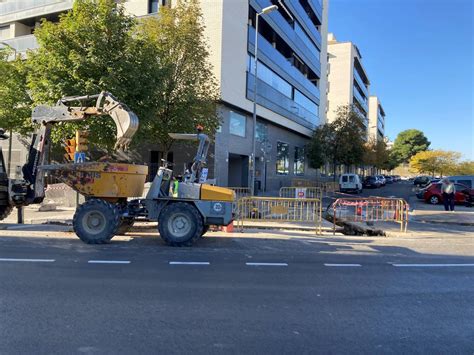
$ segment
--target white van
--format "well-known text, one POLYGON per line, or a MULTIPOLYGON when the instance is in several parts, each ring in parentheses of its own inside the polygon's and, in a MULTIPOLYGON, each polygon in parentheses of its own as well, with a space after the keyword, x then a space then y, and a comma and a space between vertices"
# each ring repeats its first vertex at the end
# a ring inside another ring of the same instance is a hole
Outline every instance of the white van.
POLYGON ((451 182, 456 183, 458 183, 466 186, 471 189, 473 189, 474 187, 474 175, 464 175, 462 176, 449 176, 448 178, 451 182))
POLYGON ((339 179, 339 188, 340 192, 354 192, 358 193, 362 192, 363 187, 362 186, 362 182, 358 174, 342 174, 339 179))

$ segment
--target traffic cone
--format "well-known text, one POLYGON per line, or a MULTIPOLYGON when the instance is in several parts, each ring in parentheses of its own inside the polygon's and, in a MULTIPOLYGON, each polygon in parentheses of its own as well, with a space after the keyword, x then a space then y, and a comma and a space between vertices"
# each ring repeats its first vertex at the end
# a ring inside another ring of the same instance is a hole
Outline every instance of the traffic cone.
POLYGON ((224 232, 227 233, 233 233, 234 229, 234 226, 232 221, 229 225, 223 227, 224 232))

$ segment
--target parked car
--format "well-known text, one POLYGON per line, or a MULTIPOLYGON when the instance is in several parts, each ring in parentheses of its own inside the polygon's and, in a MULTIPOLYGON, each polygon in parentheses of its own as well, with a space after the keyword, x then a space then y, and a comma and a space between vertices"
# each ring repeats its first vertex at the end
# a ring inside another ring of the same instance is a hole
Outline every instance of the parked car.
POLYGON ((393 176, 384 175, 384 177, 386 181, 387 184, 392 184, 394 181, 392 177, 393 176))
POLYGON ((454 183, 458 183, 464 185, 465 185, 470 188, 474 188, 474 175, 463 175, 459 176, 449 176, 448 179, 454 183))
MULTIPOLYGON (((423 198, 426 203, 434 204, 438 204, 443 202, 441 190, 441 183, 435 183, 424 189, 424 193, 423 198)), ((456 192, 455 195, 455 202, 459 204, 466 204, 467 200, 468 200, 470 195, 474 194, 474 190, 466 186, 461 184, 455 183, 456 192)))
POLYGON ((429 184, 431 180, 431 177, 427 176, 417 176, 414 180, 413 182, 415 186, 417 186, 421 187, 425 186, 429 184))
POLYGON ((376 175, 376 177, 380 182, 381 186, 385 186, 386 184, 386 180, 384 176, 382 175, 376 175))
POLYGON ((368 176, 364 179, 363 183, 363 187, 366 188, 376 188, 380 187, 381 184, 379 180, 374 176, 368 176))
POLYGON ((362 192, 363 188, 362 182, 360 177, 356 174, 342 174, 339 179, 339 188, 340 192, 354 192, 358 193, 362 192))

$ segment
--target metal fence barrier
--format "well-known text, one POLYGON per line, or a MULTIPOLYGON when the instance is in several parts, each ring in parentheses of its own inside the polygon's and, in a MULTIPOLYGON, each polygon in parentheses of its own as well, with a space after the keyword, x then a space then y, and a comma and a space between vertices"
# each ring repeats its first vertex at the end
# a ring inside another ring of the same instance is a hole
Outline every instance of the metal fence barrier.
POLYGON ((308 222, 313 223, 317 233, 321 234, 322 212, 321 199, 311 198, 302 199, 298 198, 278 198, 256 197, 243 197, 237 201, 236 216, 237 226, 241 231, 245 221, 272 222, 308 222))
POLYGON ((236 200, 240 199, 240 198, 249 196, 251 195, 249 187, 227 187, 227 188, 232 190, 235 192, 235 196, 236 200))
POLYGON ((282 187, 279 191, 279 198, 297 198, 302 199, 300 198, 321 199, 323 196, 323 189, 318 187, 282 187))
POLYGON ((404 199, 390 198, 373 197, 371 198, 342 198, 338 199, 332 204, 328 210, 333 220, 333 233, 335 230, 337 221, 367 222, 388 221, 400 223, 400 231, 407 232, 409 205, 404 199))

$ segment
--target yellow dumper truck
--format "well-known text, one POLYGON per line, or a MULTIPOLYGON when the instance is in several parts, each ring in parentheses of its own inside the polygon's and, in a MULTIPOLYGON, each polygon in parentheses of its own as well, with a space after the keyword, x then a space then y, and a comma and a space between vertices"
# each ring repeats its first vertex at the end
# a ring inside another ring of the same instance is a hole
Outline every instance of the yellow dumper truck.
POLYGON ((148 171, 148 166, 124 163, 94 162, 59 164, 48 164, 49 156, 50 136, 53 126, 62 122, 89 120, 93 117, 110 116, 116 124, 117 129, 116 150, 126 150, 138 128, 138 117, 126 106, 109 93, 103 92, 97 95, 67 97, 60 100, 54 106, 38 106, 32 112, 32 122, 40 126, 33 136, 27 161, 22 169, 23 179, 9 179, 6 174, 4 160, 0 150, 0 220, 4 219, 14 207, 20 207, 43 202, 45 194, 45 185, 44 178, 46 173, 54 175, 85 197, 86 201, 77 208, 73 220, 74 231, 81 240, 89 244, 100 244, 109 242, 115 235, 122 234, 130 230, 137 218, 158 222, 159 234, 166 243, 173 246, 190 246, 206 232, 210 225, 226 226, 232 222, 232 203, 234 199, 234 191, 224 188, 198 183, 202 169, 205 163, 210 142, 208 137, 200 131, 196 134, 170 134, 175 139, 197 140, 199 144, 198 150, 190 168, 179 183, 174 183, 173 171, 166 166, 160 167, 145 198, 130 199, 143 194, 145 181, 148 171), (86 106, 91 100, 95 100, 95 105, 86 106), (75 107, 71 103, 80 103, 75 107))

